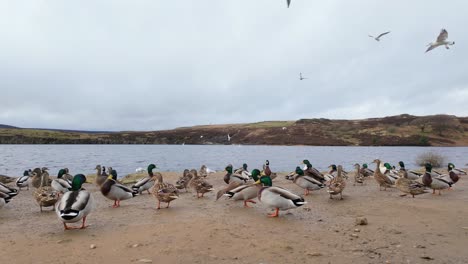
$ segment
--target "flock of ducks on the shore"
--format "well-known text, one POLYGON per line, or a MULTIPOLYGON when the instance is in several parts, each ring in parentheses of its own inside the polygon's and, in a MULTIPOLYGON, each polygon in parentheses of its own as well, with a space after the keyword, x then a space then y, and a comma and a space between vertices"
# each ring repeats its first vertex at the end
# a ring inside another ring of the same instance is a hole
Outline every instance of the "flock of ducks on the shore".
MULTIPOLYGON (((226 186, 217 192, 216 201, 224 196, 228 199, 244 201, 244 207, 250 207, 248 203, 256 203, 255 198, 268 207, 274 209, 274 213, 269 214, 270 217, 277 217, 280 210, 286 210, 299 207, 307 203, 304 198, 311 192, 326 188, 330 199, 338 195, 343 199, 343 192, 346 186, 349 173, 343 170, 341 165, 329 165, 329 173, 321 173, 307 160, 303 160, 304 168, 299 167, 284 177, 304 190, 303 197, 285 188, 272 184, 278 174, 271 172, 268 159, 263 166, 263 170, 255 169, 249 172, 247 164, 235 170, 231 164, 227 165, 225 169, 226 173, 223 178, 226 186)), ((44 167, 24 171, 24 175, 16 180, 17 189, 0 182, 0 209, 24 188, 29 189, 29 184, 35 188, 33 196, 40 208, 41 212, 43 207, 53 207, 58 217, 63 223, 65 230, 78 228, 82 229, 86 228, 86 217, 93 209, 93 196, 81 186, 86 182, 86 176, 82 174, 70 175, 68 168, 60 169, 55 180, 49 178, 48 168, 44 167), (69 227, 67 223, 74 223, 82 220, 82 225, 78 227, 69 227)), ((211 171, 203 164, 199 171, 185 169, 182 175, 174 185, 163 181, 162 173, 153 171, 157 168, 155 164, 150 164, 146 171, 147 175, 130 187, 125 186, 117 180, 117 172, 110 167, 96 166, 97 175, 95 182, 103 196, 114 201, 113 208, 119 207, 121 201, 130 199, 145 192, 154 196, 157 201, 157 209, 161 209, 161 203, 167 204, 166 209, 177 198, 182 190, 194 189, 198 198, 203 198, 205 193, 213 191, 213 186, 207 180, 211 171)), ((366 177, 372 176, 379 185, 380 190, 395 187, 404 193, 400 196, 410 195, 414 196, 426 193, 428 189, 432 189, 434 195, 437 190, 440 196, 442 190, 450 189, 459 179, 461 175, 467 175, 466 171, 455 168, 454 163, 448 163, 446 174, 433 171, 430 163, 425 163, 425 173, 405 169, 403 161, 399 162, 399 170, 387 163, 382 164, 381 160, 377 159, 372 162, 377 166, 374 171, 368 168, 368 164, 355 164, 354 185, 364 185, 366 177)))

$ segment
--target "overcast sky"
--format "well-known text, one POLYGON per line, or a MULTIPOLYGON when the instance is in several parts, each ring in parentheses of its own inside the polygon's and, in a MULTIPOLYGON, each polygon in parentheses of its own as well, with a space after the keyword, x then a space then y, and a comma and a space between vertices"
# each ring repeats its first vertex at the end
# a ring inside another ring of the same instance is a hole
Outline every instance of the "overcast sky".
POLYGON ((422 115, 443 113, 468 116, 468 15, 468 0, 438 1, 416 0, 293 0, 288 10, 285 0, 137 0, 117 1, 14 0, 0 2, 0 123, 24 127, 102 130, 155 130, 204 124, 255 122, 269 120, 293 120, 304 118, 354 119, 402 114, 422 115), (440 47, 425 54, 426 45, 437 38, 441 28, 446 28, 455 44, 450 50, 440 47), (378 43, 367 36, 389 30, 393 31, 378 43), (299 72, 309 79, 299 81, 299 72))

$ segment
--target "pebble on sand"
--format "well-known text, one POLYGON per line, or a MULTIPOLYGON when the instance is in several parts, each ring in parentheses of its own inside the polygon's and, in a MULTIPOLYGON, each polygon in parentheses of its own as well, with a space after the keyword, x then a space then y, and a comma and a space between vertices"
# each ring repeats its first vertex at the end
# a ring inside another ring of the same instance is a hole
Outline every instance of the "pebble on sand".
POLYGON ((95 244, 91 244, 90 247, 90 249, 95 249, 97 246, 95 244))
POLYGON ((140 259, 137 261, 144 263, 152 263, 152 260, 150 259, 140 259))
POLYGON ((368 221, 367 218, 363 217, 357 217, 355 222, 357 226, 358 225, 368 225, 368 221))

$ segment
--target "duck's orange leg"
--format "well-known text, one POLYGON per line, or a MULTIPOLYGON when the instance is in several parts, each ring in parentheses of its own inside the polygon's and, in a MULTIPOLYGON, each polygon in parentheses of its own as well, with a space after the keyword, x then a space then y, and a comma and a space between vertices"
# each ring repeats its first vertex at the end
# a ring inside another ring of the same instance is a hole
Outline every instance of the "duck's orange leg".
POLYGON ((268 214, 268 217, 278 217, 279 215, 279 208, 276 208, 275 213, 272 214, 268 214))

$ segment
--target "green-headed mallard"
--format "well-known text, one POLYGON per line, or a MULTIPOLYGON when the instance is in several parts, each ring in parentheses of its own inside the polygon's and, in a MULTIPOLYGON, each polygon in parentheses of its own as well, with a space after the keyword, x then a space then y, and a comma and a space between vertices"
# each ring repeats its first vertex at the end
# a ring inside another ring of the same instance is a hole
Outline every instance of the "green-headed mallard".
POLYGON ((301 206, 307 203, 301 196, 297 195, 286 189, 281 187, 275 186, 265 186, 260 189, 257 195, 258 199, 261 203, 266 205, 267 207, 275 209, 275 213, 267 215, 270 217, 278 217, 279 213, 279 210, 286 210, 296 208, 301 206))
POLYGON ((394 187, 394 183, 385 175, 381 172, 380 167, 381 162, 379 159, 375 159, 372 163, 376 163, 376 168, 374 172, 374 178, 377 182, 379 184, 380 190, 381 190, 383 186, 385 191, 388 188, 394 187))
MULTIPOLYGON (((45 207, 49 207, 54 206, 57 201, 59 197, 56 191, 50 186, 44 186, 44 184, 49 181, 47 180, 49 176, 47 172, 43 173, 42 171, 41 174, 39 182, 41 182, 41 185, 33 192, 33 196, 40 207, 40 211, 42 212, 42 208, 45 207)), ((33 178, 37 177, 36 172, 33 171, 33 178)))
POLYGON ((304 175, 304 171, 299 167, 296 167, 296 168, 295 172, 290 174, 285 177, 287 180, 291 180, 294 183, 300 187, 304 189, 304 195, 307 196, 310 192, 311 191, 319 190, 325 187, 325 184, 324 184, 310 176, 308 176, 304 175))
POLYGON ((403 161, 399 161, 399 163, 398 163, 400 167, 399 172, 400 176, 404 176, 406 172, 407 179, 411 180, 415 180, 419 179, 422 175, 423 174, 412 170, 406 170, 405 165, 403 161))
POLYGON ((183 172, 183 174, 177 181, 175 185, 176 188, 179 189, 185 189, 186 192, 188 192, 187 187, 188 187, 190 182, 193 177, 193 176, 188 169, 185 169, 183 172))
POLYGON ((95 170, 97 171, 96 176, 95 182, 98 187, 99 187, 107 180, 108 176, 102 173, 102 170, 101 165, 96 165, 95 170))
POLYGON ((363 185, 364 183, 364 177, 365 177, 362 173, 362 171, 359 163, 355 163, 354 166, 356 170, 354 177, 354 183, 353 185, 359 184, 363 185))
MULTIPOLYGON (((227 197, 234 200, 243 200, 244 202, 244 207, 251 207, 247 204, 250 203, 256 203, 256 202, 252 200, 257 197, 258 193, 258 192, 261 188, 263 184, 262 182, 258 182, 260 183, 256 183, 247 185, 242 185, 227 191, 223 195, 227 197)), ((260 174, 260 170, 256 169, 254 169, 251 173, 252 177, 259 179, 260 174)))
POLYGON ((103 195, 107 198, 114 201, 113 208, 116 208, 120 206, 120 201, 122 200, 126 200, 132 198, 138 194, 134 191, 126 186, 121 184, 117 182, 117 172, 113 169, 110 174, 101 186, 100 190, 103 195))
MULTIPOLYGON (((248 169, 248 166, 245 162, 242 167, 235 170, 234 173, 235 174, 239 174, 245 179, 249 179, 251 178, 251 174, 248 169)), ((271 175, 271 170, 270 172, 270 177, 271 175)))
POLYGON ((67 172, 63 169, 60 169, 57 176, 57 179, 52 180, 51 187, 55 190, 57 191, 58 195, 68 192, 71 188, 71 183, 64 179, 63 180, 63 175, 67 172))
POLYGON ((176 187, 173 185, 168 183, 164 183, 162 174, 158 172, 156 172, 153 177, 158 180, 153 184, 152 191, 151 191, 153 195, 158 201, 158 205, 157 209, 160 209, 160 203, 162 202, 167 203, 167 207, 165 208, 169 208, 170 202, 178 198, 178 191, 176 187))
POLYGON ((362 166, 361 170, 361 174, 362 174, 366 177, 373 176, 374 172, 374 171, 367 167, 369 166, 365 163, 362 166))
POLYGON ((464 171, 466 170, 456 168, 454 164, 452 163, 448 163, 448 172, 452 171, 458 175, 467 175, 467 171, 464 171))
POLYGON ((396 180, 395 185, 397 189, 406 194, 404 194, 400 196, 404 196, 408 194, 412 194, 413 199, 415 195, 426 193, 426 187, 421 183, 414 180, 409 179, 408 176, 408 172, 405 170, 403 170, 403 176, 396 180))
POLYGON ((23 176, 19 177, 16 181, 15 183, 16 185, 19 189, 20 190, 25 187, 29 190, 29 179, 31 175, 32 171, 29 169, 24 171, 23 176))
POLYGON ((430 163, 426 163, 425 166, 425 173, 422 178, 422 181, 425 186, 429 188, 433 189, 433 193, 434 195, 436 190, 439 190, 439 195, 441 195, 441 190, 447 189, 451 187, 452 183, 446 180, 439 178, 431 176, 432 166, 430 163))
POLYGON ((86 219, 87 215, 91 212, 94 203, 92 195, 89 192, 82 188, 82 184, 86 182, 86 177, 82 174, 78 174, 73 177, 71 191, 64 193, 61 199, 56 203, 55 210, 58 217, 63 223, 65 230, 76 229, 78 228, 67 226, 67 223, 74 223, 82 220, 82 225, 78 229, 83 229, 87 227, 86 224, 86 219))
POLYGON ((244 184, 247 182, 248 178, 244 178, 241 174, 234 174, 233 171, 233 166, 232 164, 228 164, 225 168, 226 172, 227 172, 225 176, 224 177, 224 181, 226 184, 230 184, 232 182, 238 182, 242 184, 244 184))
POLYGON ((197 194, 197 198, 199 198, 203 197, 205 193, 213 191, 213 185, 212 185, 202 178, 203 177, 198 176, 198 174, 196 170, 191 170, 193 171, 189 172, 193 174, 193 177, 189 184, 195 190, 197 194), (201 196, 199 195, 200 193, 201 195, 201 196))
POLYGON ((310 176, 319 181, 322 183, 325 183, 326 181, 326 180, 323 174, 318 171, 317 169, 313 168, 312 164, 307 160, 303 160, 302 163, 305 164, 304 172, 306 176, 310 176))
POLYGON ((139 193, 140 195, 143 191, 147 191, 149 195, 150 193, 149 189, 153 187, 155 183, 156 178, 153 177, 153 170, 157 168, 155 164, 151 164, 147 167, 147 171, 148 175, 140 180, 132 186, 132 190, 139 193))
POLYGON ((346 182, 342 175, 342 166, 340 165, 338 165, 337 170, 337 176, 330 181, 328 188, 328 192, 330 196, 330 199, 333 199, 332 195, 338 195, 339 193, 341 201, 343 199, 342 194, 342 193, 346 186, 346 182))

